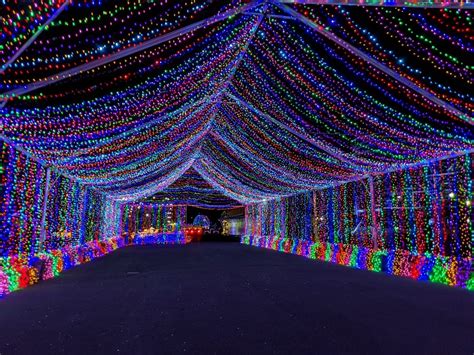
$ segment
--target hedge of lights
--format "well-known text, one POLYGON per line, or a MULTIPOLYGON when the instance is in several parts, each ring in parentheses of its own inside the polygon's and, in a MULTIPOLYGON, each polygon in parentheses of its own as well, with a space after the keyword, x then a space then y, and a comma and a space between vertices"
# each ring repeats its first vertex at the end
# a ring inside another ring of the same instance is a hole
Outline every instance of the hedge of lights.
POLYGON ((61 272, 70 268, 90 261, 94 259, 105 255, 119 248, 124 246, 124 239, 119 237, 99 241, 95 240, 78 245, 68 245, 62 248, 40 253, 33 256, 21 255, 17 255, 5 257, 0 257, 0 298, 1 298, 14 291, 36 283, 42 280, 46 280, 58 276, 61 272))

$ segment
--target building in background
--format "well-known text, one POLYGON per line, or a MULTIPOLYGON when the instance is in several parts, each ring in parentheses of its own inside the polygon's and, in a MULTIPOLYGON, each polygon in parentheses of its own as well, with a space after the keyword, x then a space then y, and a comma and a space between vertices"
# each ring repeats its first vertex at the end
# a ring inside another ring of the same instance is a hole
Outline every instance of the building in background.
POLYGON ((244 208, 236 208, 234 209, 227 210, 222 213, 220 220, 223 228, 222 234, 225 235, 235 236, 239 236, 244 234, 244 208))

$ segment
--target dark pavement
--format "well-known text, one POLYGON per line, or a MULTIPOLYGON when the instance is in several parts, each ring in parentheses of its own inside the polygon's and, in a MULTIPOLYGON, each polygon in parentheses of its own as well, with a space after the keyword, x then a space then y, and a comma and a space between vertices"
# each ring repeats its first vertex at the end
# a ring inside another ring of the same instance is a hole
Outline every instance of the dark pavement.
POLYGON ((59 277, 11 294, 0 302, 0 354, 179 354, 404 354, 474 354, 474 293, 462 290, 359 270, 233 243, 201 243, 184 246, 139 246, 123 248, 104 257, 65 272, 59 277))

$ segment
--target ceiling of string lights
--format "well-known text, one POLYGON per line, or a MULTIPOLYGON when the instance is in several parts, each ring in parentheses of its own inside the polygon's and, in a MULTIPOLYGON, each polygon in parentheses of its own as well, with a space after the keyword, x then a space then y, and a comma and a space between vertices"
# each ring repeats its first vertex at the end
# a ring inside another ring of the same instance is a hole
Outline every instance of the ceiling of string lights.
POLYGON ((66 176, 121 201, 151 200, 166 201, 174 197, 180 202, 206 206, 243 204, 328 186, 474 149, 473 113, 474 29, 472 11, 467 9, 285 4, 274 2, 212 1, 130 1, 90 1, 58 2, 53 5, 20 5, 4 7, 0 40, 0 95, 2 138, 66 176), (48 26, 40 26, 53 17, 48 26))

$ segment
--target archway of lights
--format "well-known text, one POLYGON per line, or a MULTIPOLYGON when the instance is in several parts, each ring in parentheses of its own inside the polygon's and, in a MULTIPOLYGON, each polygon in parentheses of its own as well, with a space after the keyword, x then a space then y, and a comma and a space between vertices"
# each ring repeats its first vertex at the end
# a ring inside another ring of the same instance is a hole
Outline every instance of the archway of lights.
POLYGON ((186 205, 227 208, 246 205, 246 233, 241 242, 357 267, 474 289, 474 277, 471 271, 474 230, 472 226, 472 193, 474 138, 473 61, 474 42, 472 2, 357 2, 359 6, 345 6, 353 3, 302 1, 146 1, 90 1, 80 0, 3 6, 0 41, 1 170, 0 295, 53 276, 66 269, 137 240, 125 234, 125 224, 157 226, 158 235, 151 242, 187 242, 180 233, 186 205), (173 237, 166 233, 173 224, 173 237))

